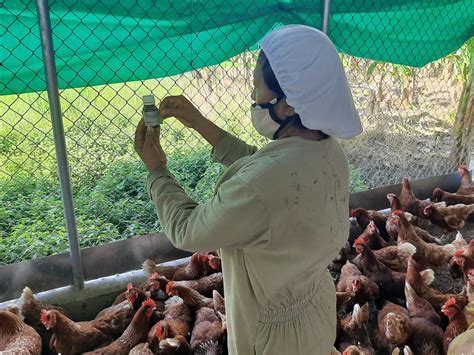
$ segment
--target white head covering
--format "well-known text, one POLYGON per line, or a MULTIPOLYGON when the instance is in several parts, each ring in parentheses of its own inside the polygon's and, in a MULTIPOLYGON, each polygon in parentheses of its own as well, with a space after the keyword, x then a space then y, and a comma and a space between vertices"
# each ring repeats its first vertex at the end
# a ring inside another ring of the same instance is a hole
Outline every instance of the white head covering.
POLYGON ((287 103, 292 106, 300 117, 303 125, 309 129, 320 130, 328 135, 345 139, 353 138, 362 132, 362 128, 359 116, 355 108, 346 76, 337 52, 333 44, 325 34, 314 28, 302 25, 288 25, 273 31, 260 42, 260 47, 264 52, 279 83, 281 88, 286 95, 287 103))

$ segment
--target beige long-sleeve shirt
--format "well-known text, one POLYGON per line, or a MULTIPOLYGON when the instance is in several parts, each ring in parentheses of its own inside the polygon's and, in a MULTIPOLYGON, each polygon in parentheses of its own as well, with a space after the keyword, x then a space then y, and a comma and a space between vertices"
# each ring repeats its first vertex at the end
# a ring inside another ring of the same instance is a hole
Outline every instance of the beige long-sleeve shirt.
POLYGON ((230 134, 223 136, 215 148, 213 158, 229 167, 218 181, 213 199, 199 205, 190 199, 166 168, 159 169, 148 176, 147 189, 157 209, 157 213, 166 235, 177 248, 190 251, 208 251, 220 249, 224 279, 226 312, 228 327, 228 345, 230 354, 330 354, 336 334, 335 288, 326 267, 336 255, 347 239, 349 231, 348 210, 349 197, 348 165, 344 154, 337 141, 331 138, 320 141, 307 140, 300 137, 290 137, 271 142, 258 151, 230 134))

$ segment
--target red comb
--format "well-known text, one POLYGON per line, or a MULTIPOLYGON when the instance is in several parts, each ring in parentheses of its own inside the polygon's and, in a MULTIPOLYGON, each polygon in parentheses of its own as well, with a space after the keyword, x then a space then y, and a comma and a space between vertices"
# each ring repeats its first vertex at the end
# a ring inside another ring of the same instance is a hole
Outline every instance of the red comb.
POLYGON ((164 338, 164 332, 163 325, 162 321, 159 321, 157 325, 156 333, 155 334, 160 340, 164 338))
POLYGON ((172 282, 168 282, 166 286, 166 293, 169 294, 170 294, 171 290, 171 288, 175 287, 174 286, 174 283, 172 282))
POLYGON ((357 238, 354 243, 354 245, 359 245, 364 243, 365 242, 361 239, 357 238))
POLYGON ((130 291, 133 287, 132 281, 131 283, 130 281, 127 285, 127 291, 130 291))
POLYGON ((453 255, 453 256, 458 257, 462 256, 464 252, 464 250, 463 249, 459 249, 455 251, 453 255))
POLYGON ((351 217, 355 218, 356 211, 357 210, 353 209, 351 211, 351 217))
POLYGON ((403 213, 404 212, 400 210, 396 210, 392 213, 398 216, 401 216, 403 213))
POLYGON ((446 302, 444 306, 445 307, 447 307, 452 306, 456 304, 456 299, 454 297, 450 297, 446 302))
POLYGON ((41 322, 42 324, 46 324, 48 320, 47 317, 48 315, 46 310, 44 308, 41 312, 41 322))
POLYGON ((150 306, 155 307, 156 305, 155 301, 153 299, 149 298, 147 299, 146 300, 142 302, 142 306, 150 306))
POLYGON ((343 354, 344 355, 349 355, 349 352, 348 351, 344 351, 343 354))

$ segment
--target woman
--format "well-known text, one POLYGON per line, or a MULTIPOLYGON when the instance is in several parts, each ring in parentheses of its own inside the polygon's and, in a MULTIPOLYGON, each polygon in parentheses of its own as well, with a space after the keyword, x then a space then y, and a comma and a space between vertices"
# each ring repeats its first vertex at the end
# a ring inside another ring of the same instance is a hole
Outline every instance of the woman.
POLYGON ((348 165, 342 149, 333 137, 351 138, 362 131, 343 69, 334 46, 327 37, 316 29, 300 25, 292 25, 273 31, 260 42, 261 50, 254 73, 253 104, 251 110, 252 121, 258 133, 275 140, 258 151, 209 122, 185 97, 168 97, 160 104, 160 114, 165 118, 174 116, 187 126, 196 130, 213 146, 213 159, 228 166, 217 184, 215 197, 201 206, 189 198, 166 167, 166 157, 159 143, 159 129, 145 128, 142 121, 136 130, 135 148, 150 172, 146 186, 166 235, 176 247, 190 251, 208 251, 219 249, 224 277, 229 354, 330 354, 336 334, 335 287, 326 267, 337 254, 347 239, 349 230, 348 213, 349 192, 348 165))

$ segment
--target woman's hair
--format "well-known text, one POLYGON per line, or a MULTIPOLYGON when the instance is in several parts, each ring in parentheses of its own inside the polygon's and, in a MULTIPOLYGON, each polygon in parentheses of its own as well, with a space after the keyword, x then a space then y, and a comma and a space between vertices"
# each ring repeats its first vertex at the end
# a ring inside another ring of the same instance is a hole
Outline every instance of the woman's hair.
MULTIPOLYGON (((271 67, 270 63, 262 49, 259 54, 258 60, 262 62, 263 78, 265 83, 270 90, 276 95, 277 99, 280 99, 286 96, 281 88, 271 67)), ((307 129, 304 127, 298 114, 292 116, 293 119, 293 125, 307 129)))
POLYGON ((280 86, 271 67, 268 59, 263 51, 260 51, 258 60, 262 62, 263 78, 265 83, 270 90, 275 93, 277 98, 279 99, 286 96, 280 86))

